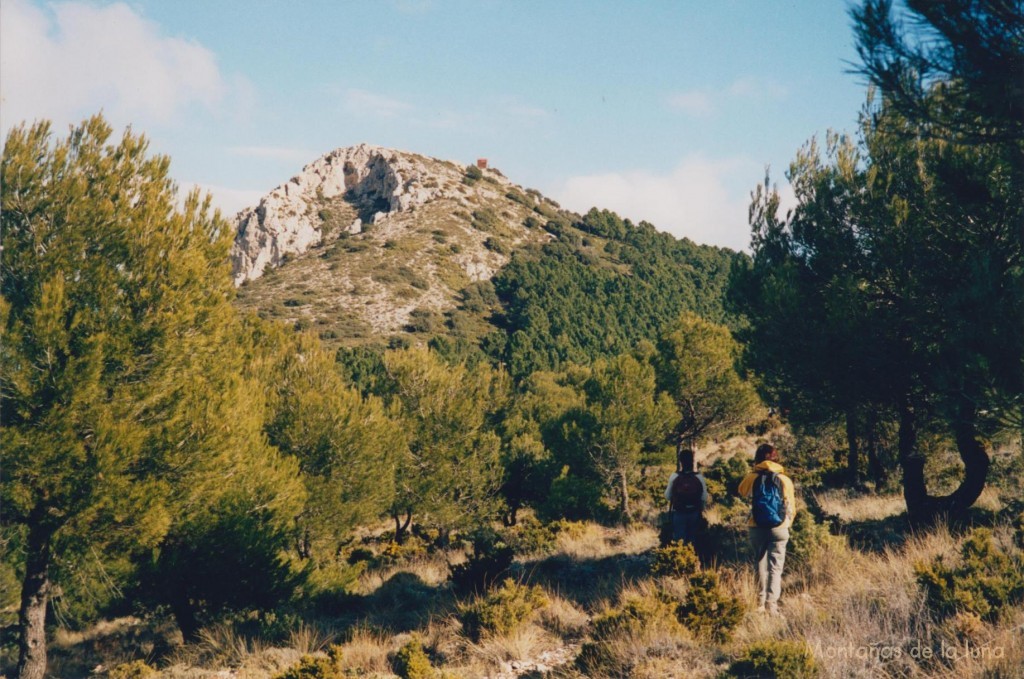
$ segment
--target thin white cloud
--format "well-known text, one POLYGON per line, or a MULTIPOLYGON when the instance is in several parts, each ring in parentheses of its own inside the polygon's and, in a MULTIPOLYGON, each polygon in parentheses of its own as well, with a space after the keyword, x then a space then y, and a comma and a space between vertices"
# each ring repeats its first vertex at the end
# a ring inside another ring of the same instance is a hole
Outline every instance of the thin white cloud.
POLYGON ((179 201, 183 201, 186 195, 194 189, 198 188, 203 193, 209 193, 213 207, 219 208, 224 216, 230 219, 243 209, 256 206, 260 200, 267 192, 255 190, 236 189, 213 185, 201 184, 183 181, 178 183, 179 189, 178 197, 179 201))
POLYGON ((667 103, 670 109, 695 117, 707 117, 723 107, 736 103, 779 101, 788 97, 788 89, 783 85, 774 79, 745 76, 736 80, 726 87, 714 91, 696 90, 675 93, 668 96, 667 103))
POLYGON ((4 0, 0 10, 0 95, 3 103, 5 128, 23 120, 46 118, 58 124, 68 123, 101 109, 113 123, 168 123, 189 105, 196 104, 212 109, 218 107, 230 89, 220 71, 214 53, 194 41, 162 35, 158 25, 142 17, 126 4, 116 3, 102 6, 76 1, 55 3, 42 9, 24 0, 4 0))
POLYGON ((549 117, 549 112, 543 108, 521 101, 518 97, 512 96, 505 96, 499 98, 496 103, 498 111, 505 116, 517 119, 537 120, 549 117))
POLYGON ((699 117, 710 115, 714 110, 714 106, 710 95, 702 91, 691 91, 675 94, 670 96, 668 102, 670 108, 690 115, 699 117))
POLYGON ((788 88, 772 78, 756 78, 749 75, 736 80, 726 90, 730 96, 738 98, 780 100, 788 96, 788 88))
POLYGON ((351 113, 365 115, 388 118, 393 118, 413 111, 415 107, 404 101, 388 96, 361 89, 351 88, 345 91, 342 99, 344 108, 351 113))
POLYGON ((593 207, 609 209, 635 222, 647 220, 663 231, 701 243, 729 247, 737 250, 749 248, 750 232, 748 222, 749 190, 763 173, 763 168, 753 161, 741 158, 713 160, 698 154, 686 157, 668 174, 659 174, 643 170, 574 177, 568 179, 555 195, 565 207, 582 213, 593 207), (743 185, 746 177, 752 178, 750 186, 740 191, 732 190, 728 186, 743 185))
POLYGON ((321 155, 316 152, 301 148, 270 146, 234 146, 227 149, 232 155, 243 157, 275 160, 289 162, 308 162, 321 155))

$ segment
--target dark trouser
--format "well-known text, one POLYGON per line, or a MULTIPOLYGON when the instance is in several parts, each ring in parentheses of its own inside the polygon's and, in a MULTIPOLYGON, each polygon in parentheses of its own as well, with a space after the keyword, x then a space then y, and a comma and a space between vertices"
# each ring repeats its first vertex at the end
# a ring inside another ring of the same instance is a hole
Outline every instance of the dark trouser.
POLYGON ((763 607, 766 603, 769 609, 774 609, 781 595, 782 581, 782 576, 786 553, 786 548, 789 538, 789 531, 788 527, 767 528, 763 527, 749 527, 748 533, 758 574, 759 594, 759 605, 763 607))
POLYGON ((680 541, 690 544, 694 544, 697 538, 702 522, 701 510, 694 510, 692 511, 673 511, 673 540, 680 541))

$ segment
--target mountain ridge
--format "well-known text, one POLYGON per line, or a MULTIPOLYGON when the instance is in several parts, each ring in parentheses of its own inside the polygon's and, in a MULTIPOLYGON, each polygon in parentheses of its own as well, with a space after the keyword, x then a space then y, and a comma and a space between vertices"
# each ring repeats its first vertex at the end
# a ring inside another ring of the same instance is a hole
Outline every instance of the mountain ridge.
POLYGON ((584 216, 564 209, 538 191, 514 184, 497 169, 466 166, 413 153, 366 144, 333 150, 305 166, 302 172, 266 195, 257 206, 239 212, 233 259, 240 306, 315 332, 331 347, 449 341, 447 345, 482 349, 494 360, 531 370, 587 359, 612 351, 623 351, 641 339, 654 339, 666 322, 689 310, 720 323, 725 321, 724 288, 734 252, 674 237, 645 222, 636 225, 608 211, 593 209, 584 216))

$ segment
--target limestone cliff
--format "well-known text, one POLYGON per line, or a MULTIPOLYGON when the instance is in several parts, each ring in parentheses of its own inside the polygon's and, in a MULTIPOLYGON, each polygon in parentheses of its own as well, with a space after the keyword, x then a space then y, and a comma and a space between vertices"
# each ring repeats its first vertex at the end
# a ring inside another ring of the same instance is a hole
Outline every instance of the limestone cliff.
MULTIPOLYGON (((243 210, 237 217, 238 225, 232 256, 233 272, 236 284, 260 277, 268 266, 279 266, 289 254, 299 254, 323 242, 325 235, 323 213, 324 206, 341 197, 356 208, 358 217, 341 228, 350 233, 360 233, 365 222, 376 223, 395 212, 405 212, 445 195, 438 178, 436 165, 429 169, 432 180, 427 186, 428 160, 419 156, 365 144, 356 146, 334 150, 304 167, 300 173, 262 198, 257 206, 243 210)), ((453 165, 447 171, 457 176, 460 171, 453 165)))
MULTIPOLYGON (((239 303, 263 315, 315 329, 329 343, 347 344, 374 341, 406 332, 427 336, 460 323, 450 312, 482 293, 472 286, 488 282, 517 249, 550 241, 551 235, 545 227, 553 218, 567 224, 574 219, 538 192, 515 185, 494 168, 485 170, 369 144, 333 150, 306 166, 298 175, 269 193, 256 206, 239 212, 232 261, 239 303)), ((458 334, 486 332, 486 323, 474 321, 477 329, 458 328, 458 334)), ((479 307, 473 318, 484 319, 490 312, 479 307)))

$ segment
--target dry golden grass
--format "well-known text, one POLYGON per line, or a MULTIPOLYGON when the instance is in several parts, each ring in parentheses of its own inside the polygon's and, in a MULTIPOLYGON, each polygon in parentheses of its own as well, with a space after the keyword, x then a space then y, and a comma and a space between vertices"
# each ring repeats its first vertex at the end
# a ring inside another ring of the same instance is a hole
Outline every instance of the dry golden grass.
POLYGON ((587 613, 567 599, 555 594, 548 593, 549 604, 540 612, 539 623, 548 631, 567 641, 577 639, 582 635, 590 621, 590 617, 587 613))
POLYGON ((302 622, 289 632, 288 647, 296 650, 303 654, 314 654, 326 650, 336 639, 336 633, 314 624, 302 622))
POLYGON ((476 667, 492 671, 502 669, 504 664, 514 661, 522 661, 539 657, 543 652, 552 650, 560 646, 560 640, 535 625, 528 624, 522 626, 510 633, 490 635, 469 647, 470 667, 476 667))
MULTIPOLYGON (((929 609, 913 567, 945 554, 954 560, 965 537, 941 526, 923 531, 904 531, 900 521, 886 521, 905 512, 901 496, 865 496, 830 490, 817 496, 822 506, 851 529, 897 531, 897 539, 879 542, 868 549, 841 536, 824 540, 808 559, 787 562, 781 618, 748 612, 727 644, 699 643, 670 615, 644 627, 627 625, 603 641, 599 652, 614 672, 640 678, 719 677, 751 643, 776 640, 803 641, 812 651, 823 679, 846 677, 919 679, 964 677, 1024 679, 1024 606, 1016 606, 996 624, 962 613, 943 620, 929 609)), ((466 637, 455 614, 460 599, 448 584, 449 563, 465 556, 457 552, 431 555, 362 574, 358 589, 366 598, 366 610, 331 637, 338 620, 308 620, 293 631, 286 648, 274 648, 224 625, 207 627, 201 643, 184 646, 162 662, 161 676, 177 679, 269 679, 308 652, 321 652, 333 640, 341 646, 341 668, 352 676, 392 677, 389 658, 415 632, 437 666, 453 676, 511 679, 538 676, 583 677, 573 660, 596 635, 593 618, 632 599, 686 598, 686 578, 655 578, 649 575, 649 550, 657 544, 655 532, 646 525, 617 530, 586 523, 559 535, 554 555, 517 564, 522 584, 542 584, 548 601, 535 618, 508 633, 487 635, 475 644, 466 637)), ((136 638, 145 621, 123 619, 93 627, 87 633, 57 633, 54 648, 115 648, 105 659, 115 662, 146 656, 127 653, 113 640, 136 638)), ((725 530, 741 547, 732 554, 721 553, 717 568, 725 591, 753 609, 757 588, 753 567, 743 557, 744 526, 730 524, 725 530)), ((993 529, 994 540, 1003 550, 1016 551, 1012 526, 998 523, 993 529)), ((1002 505, 996 491, 987 491, 980 503, 991 509, 1002 505)), ((79 664, 56 664, 56 672, 75 677, 79 664)), ((590 668, 590 676, 599 677, 606 670, 590 668)))
POLYGON ((340 664, 341 671, 354 673, 360 676, 390 675, 391 671, 387 655, 394 650, 392 638, 385 634, 367 629, 359 628, 352 632, 348 641, 339 645, 341 649, 340 664))
POLYGON ((832 490, 821 492, 816 494, 817 499, 826 513, 836 516, 845 523, 852 523, 882 519, 905 513, 906 505, 902 495, 873 495, 853 494, 845 490, 832 490))
POLYGON ((577 560, 598 559, 614 555, 639 554, 657 546, 658 540, 656 531, 648 525, 635 525, 626 529, 608 529, 593 523, 585 523, 581 534, 568 531, 558 533, 555 554, 572 558, 577 560))

